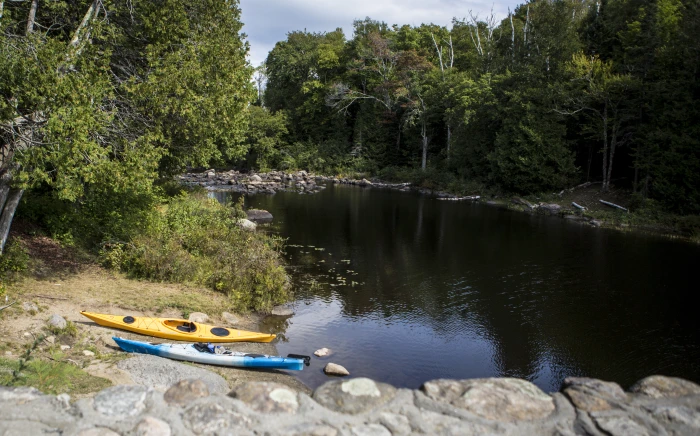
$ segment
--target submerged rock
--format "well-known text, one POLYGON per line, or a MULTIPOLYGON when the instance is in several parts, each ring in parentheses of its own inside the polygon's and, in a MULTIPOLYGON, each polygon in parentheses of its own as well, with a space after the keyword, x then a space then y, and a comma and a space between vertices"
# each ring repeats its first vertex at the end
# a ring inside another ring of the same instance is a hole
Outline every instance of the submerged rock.
POLYGON ((314 352, 314 355, 318 357, 324 357, 328 356, 333 352, 329 349, 324 347, 324 348, 319 349, 314 352))
POLYGON ((294 312, 291 308, 288 307, 283 305, 278 305, 280 306, 276 306, 272 309, 271 314, 277 316, 291 316, 295 313, 294 312))
POLYGON ((333 363, 328 363, 324 368, 324 373, 328 375, 342 376, 346 376, 350 375, 349 371, 347 369, 340 365, 333 363))

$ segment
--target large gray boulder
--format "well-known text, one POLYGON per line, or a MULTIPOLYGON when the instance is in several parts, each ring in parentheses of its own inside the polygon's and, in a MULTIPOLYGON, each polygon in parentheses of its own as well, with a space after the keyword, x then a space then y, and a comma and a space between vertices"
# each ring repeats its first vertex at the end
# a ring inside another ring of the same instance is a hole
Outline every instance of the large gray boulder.
POLYGON ((246 213, 248 219, 255 222, 269 222, 273 220, 273 217, 271 213, 265 210, 255 209, 250 209, 246 211, 246 213))
POLYGON ((541 213, 552 215, 556 215, 560 213, 562 209, 560 205, 552 203, 553 204, 543 204, 539 206, 539 210, 543 212, 541 213))
POLYGON ((230 390, 228 384, 224 378, 219 375, 207 370, 192 366, 180 363, 167 359, 149 355, 140 355, 132 358, 120 361, 117 365, 118 368, 130 374, 132 379, 136 384, 154 388, 163 391, 182 380, 195 379, 203 380, 210 393, 226 393, 230 390))

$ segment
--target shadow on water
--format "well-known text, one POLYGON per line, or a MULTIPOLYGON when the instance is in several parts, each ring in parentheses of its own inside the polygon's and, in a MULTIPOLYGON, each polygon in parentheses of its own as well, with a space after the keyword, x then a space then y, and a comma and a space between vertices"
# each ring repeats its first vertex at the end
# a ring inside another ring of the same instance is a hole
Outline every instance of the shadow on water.
MULTIPOLYGON (((438 200, 410 193, 332 185, 315 196, 284 192, 269 196, 247 197, 245 206, 269 210, 275 217, 270 229, 289 239, 286 254, 296 285, 296 316, 284 321, 282 341, 277 345, 280 353, 310 354, 324 346, 336 351, 329 359, 316 359, 298 377, 312 388, 327 380, 321 369, 328 360, 344 365, 354 376, 365 376, 412 389, 429 379, 507 376, 526 378, 547 391, 557 390, 564 377, 578 375, 616 381, 625 386, 654 373, 700 380, 700 332, 691 297, 691 272, 699 264, 700 247, 650 236, 595 229, 554 218, 534 216, 476 204, 438 200)), ((230 194, 214 193, 221 202, 230 194)))

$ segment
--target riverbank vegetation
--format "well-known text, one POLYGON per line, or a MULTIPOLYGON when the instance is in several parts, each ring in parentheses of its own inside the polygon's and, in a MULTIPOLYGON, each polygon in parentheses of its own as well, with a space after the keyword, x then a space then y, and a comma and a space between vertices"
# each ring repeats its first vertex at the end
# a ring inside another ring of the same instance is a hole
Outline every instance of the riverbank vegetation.
POLYGON ((246 233, 236 225, 243 212, 238 205, 223 206, 207 199, 205 195, 185 191, 168 180, 185 169, 241 160, 247 154, 248 107, 253 98, 252 69, 246 62, 247 45, 240 34, 242 26, 238 1, 168 2, 95 1, 0 1, 0 113, 0 251, 4 272, 18 269, 13 260, 21 258, 12 242, 5 245, 15 215, 67 247, 74 247, 133 277, 205 286, 229 296, 229 307, 241 310, 266 310, 287 299, 288 286, 276 240, 263 234, 246 233))
POLYGON ((645 213, 648 218, 700 214, 700 162, 698 82, 700 11, 697 2, 680 0, 596 1, 528 1, 501 18, 487 12, 456 10, 452 28, 430 24, 415 26, 379 22, 368 18, 354 22, 354 34, 348 39, 340 29, 323 33, 294 31, 276 45, 258 71, 268 82, 260 100, 270 116, 287 120, 276 132, 283 133, 287 144, 268 152, 264 161, 271 167, 300 167, 324 173, 360 173, 392 181, 409 181, 420 186, 466 194, 516 194, 540 197, 587 182, 597 182, 602 193, 625 191, 625 204, 645 213))

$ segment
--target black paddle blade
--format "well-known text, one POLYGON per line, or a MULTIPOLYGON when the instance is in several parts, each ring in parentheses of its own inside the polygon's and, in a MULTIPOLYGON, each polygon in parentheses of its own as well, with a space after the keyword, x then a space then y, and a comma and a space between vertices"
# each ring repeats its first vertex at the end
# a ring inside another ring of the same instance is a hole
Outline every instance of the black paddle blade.
POLYGON ((304 360, 305 365, 307 366, 311 365, 310 364, 311 357, 306 355, 290 354, 288 354, 287 358, 293 358, 300 359, 304 360))

